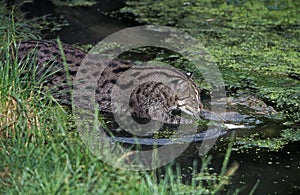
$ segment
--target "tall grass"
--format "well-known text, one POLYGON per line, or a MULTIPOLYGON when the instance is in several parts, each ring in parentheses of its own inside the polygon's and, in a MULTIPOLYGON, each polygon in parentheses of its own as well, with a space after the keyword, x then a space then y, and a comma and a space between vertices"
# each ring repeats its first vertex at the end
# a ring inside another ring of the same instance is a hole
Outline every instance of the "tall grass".
MULTIPOLYGON (((2 58, 0 62, 0 130, 0 194, 104 194, 172 194, 176 193, 185 194, 206 194, 215 193, 222 189, 224 185, 228 184, 230 175, 226 175, 227 160, 222 168, 222 175, 210 174, 207 169, 209 158, 203 159, 201 173, 194 173, 191 185, 185 185, 182 180, 179 166, 175 172, 171 165, 166 167, 166 173, 164 179, 158 180, 155 176, 157 171, 147 172, 131 172, 113 167, 102 162, 87 149, 81 140, 78 132, 70 129, 69 116, 61 107, 54 103, 52 97, 41 89, 40 83, 35 80, 34 73, 26 71, 26 67, 36 65, 30 57, 23 61, 18 61, 10 48, 15 45, 16 40, 38 38, 25 28, 22 20, 17 21, 3 7, 0 8, 1 22, 0 32, 2 36, 0 40, 2 58)), ((225 157, 229 158, 230 152, 225 157)))

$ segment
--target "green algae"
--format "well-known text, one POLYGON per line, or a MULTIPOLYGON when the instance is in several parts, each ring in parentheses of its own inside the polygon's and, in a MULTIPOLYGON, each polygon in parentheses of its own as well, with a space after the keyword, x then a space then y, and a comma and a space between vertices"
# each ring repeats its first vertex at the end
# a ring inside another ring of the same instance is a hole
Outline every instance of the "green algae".
POLYGON ((57 0, 51 0, 55 5, 60 6, 68 6, 72 7, 79 6, 92 6, 96 4, 96 1, 92 0, 67 0, 63 1, 57 0))

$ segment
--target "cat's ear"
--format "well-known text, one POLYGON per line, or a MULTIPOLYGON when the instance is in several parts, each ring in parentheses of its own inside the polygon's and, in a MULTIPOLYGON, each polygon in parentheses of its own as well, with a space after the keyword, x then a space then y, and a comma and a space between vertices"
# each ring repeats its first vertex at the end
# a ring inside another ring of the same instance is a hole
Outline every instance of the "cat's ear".
POLYGON ((193 72, 187 72, 186 74, 188 78, 192 78, 193 74, 193 72))

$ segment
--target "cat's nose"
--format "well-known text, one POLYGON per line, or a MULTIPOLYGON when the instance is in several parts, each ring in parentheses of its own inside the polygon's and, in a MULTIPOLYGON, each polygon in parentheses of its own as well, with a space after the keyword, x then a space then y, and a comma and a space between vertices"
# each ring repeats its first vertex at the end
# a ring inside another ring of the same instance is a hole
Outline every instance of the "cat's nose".
POLYGON ((202 109, 203 110, 204 107, 202 103, 200 101, 199 107, 201 112, 202 109))
POLYGON ((199 109, 197 113, 195 113, 195 117, 199 119, 203 118, 203 113, 202 112, 204 107, 202 103, 200 101, 199 105, 199 109))

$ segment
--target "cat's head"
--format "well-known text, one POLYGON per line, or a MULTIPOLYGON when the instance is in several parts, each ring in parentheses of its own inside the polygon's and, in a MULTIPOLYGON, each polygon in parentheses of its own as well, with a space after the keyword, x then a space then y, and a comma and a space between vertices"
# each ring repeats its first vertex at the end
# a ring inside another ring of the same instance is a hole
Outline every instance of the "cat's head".
POLYGON ((191 115, 199 119, 200 117, 201 110, 203 109, 203 104, 201 103, 200 92, 200 91, 195 83, 192 79, 192 73, 189 72, 183 77, 176 79, 172 81, 173 86, 172 87, 176 95, 177 103, 177 108, 186 113, 187 114, 191 115))

